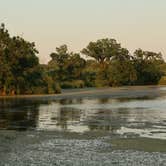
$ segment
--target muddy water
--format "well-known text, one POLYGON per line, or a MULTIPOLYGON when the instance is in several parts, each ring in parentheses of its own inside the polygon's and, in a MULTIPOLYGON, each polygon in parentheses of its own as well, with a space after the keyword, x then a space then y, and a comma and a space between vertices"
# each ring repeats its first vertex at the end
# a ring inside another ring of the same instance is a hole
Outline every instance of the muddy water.
POLYGON ((90 90, 85 93, 70 94, 66 92, 60 97, 55 96, 35 98, 12 98, 0 99, 0 165, 76 165, 161 165, 166 165, 166 87, 143 87, 141 88, 128 88, 100 91, 90 90))

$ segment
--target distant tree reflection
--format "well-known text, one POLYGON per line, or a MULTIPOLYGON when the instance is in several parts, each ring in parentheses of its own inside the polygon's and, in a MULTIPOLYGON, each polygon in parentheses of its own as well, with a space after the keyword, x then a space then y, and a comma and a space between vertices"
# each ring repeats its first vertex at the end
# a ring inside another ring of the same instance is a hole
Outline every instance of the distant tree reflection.
POLYGON ((144 123, 144 121, 149 121, 152 119, 148 119, 147 112, 144 110, 134 107, 132 101, 135 106, 135 101, 139 103, 139 100, 121 99, 117 100, 117 99, 102 98, 100 99, 74 99, 52 100, 42 100, 20 99, 4 99, 0 100, 0 129, 15 130, 61 130, 78 132, 93 131, 103 131, 112 133, 116 133, 120 128, 125 126, 144 123), (131 104, 128 109, 126 104, 131 104))
POLYGON ((38 115, 39 107, 40 103, 36 101, 25 100, 17 99, 2 99, 4 100, 0 100, 0 129, 15 130, 22 130, 35 129, 36 127, 36 123, 38 119, 38 115))

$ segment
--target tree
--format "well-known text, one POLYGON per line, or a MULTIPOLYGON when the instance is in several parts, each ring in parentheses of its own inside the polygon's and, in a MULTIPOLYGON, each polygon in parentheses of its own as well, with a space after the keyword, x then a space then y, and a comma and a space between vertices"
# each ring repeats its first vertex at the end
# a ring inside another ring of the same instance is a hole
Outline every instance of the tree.
POLYGON ((144 51, 140 49, 139 49, 134 52, 133 60, 135 68, 137 72, 137 79, 136 84, 142 84, 140 85, 151 84, 157 84, 160 79, 162 75, 162 73, 159 65, 162 63, 164 63, 164 61, 161 53, 157 53, 148 51, 144 51))
POLYGON ((96 79, 97 75, 99 72, 99 64, 95 62, 97 61, 94 60, 87 60, 86 62, 86 66, 84 67, 82 72, 83 74, 83 79, 85 83, 85 86, 90 87, 95 87, 96 85, 96 79))
POLYGON ((109 38, 105 39, 97 40, 97 42, 90 42, 88 46, 81 51, 84 54, 90 57, 95 59, 101 66, 103 68, 104 68, 107 61, 108 63, 111 59, 113 57, 117 55, 121 49, 121 47, 119 43, 114 39, 107 39, 109 38))
POLYGON ((57 78, 53 78, 60 82, 65 81, 66 77, 65 78, 66 74, 65 73, 67 72, 66 67, 67 62, 70 55, 69 56, 67 45, 63 45, 61 46, 56 48, 56 52, 54 52, 50 54, 51 60, 49 63, 49 65, 51 68, 51 70, 50 70, 54 76, 55 77, 55 73, 56 73, 56 77, 57 78))
POLYGON ((11 37, 4 24, 0 25, 0 95, 29 94, 49 94, 60 93, 61 88, 72 88, 93 87, 132 85, 136 85, 157 84, 163 74, 164 76, 166 66, 161 53, 157 53, 149 51, 144 51, 140 49, 136 50, 132 56, 127 49, 122 47, 115 39, 101 39, 94 42, 90 42, 87 47, 80 52, 91 58, 90 60, 83 59, 79 53, 68 52, 67 44, 56 48, 56 51, 50 54, 51 59, 48 64, 41 65, 37 56, 38 52, 36 48, 35 43, 26 41, 26 40, 18 36, 11 37))
POLYGON ((11 95, 18 94, 23 94, 44 93, 50 93, 50 88, 46 88, 48 84, 52 84, 51 82, 46 75, 43 74, 44 71, 42 70, 40 65, 39 63, 39 59, 36 55, 38 52, 35 47, 35 43, 33 43, 29 42, 18 36, 11 37, 7 30, 6 31, 5 27, 3 23, 0 27, 0 94, 2 95, 13 94, 11 95))
POLYGON ((50 54, 51 58, 51 60, 48 65, 49 67, 49 71, 50 75, 54 78, 54 80, 59 82, 63 88, 70 87, 76 87, 83 86, 82 75, 82 71, 85 66, 86 62, 79 54, 71 52, 72 53, 69 53, 66 45, 59 46, 61 47, 56 48, 56 52, 50 54))
POLYGON ((129 80, 133 80, 128 78, 131 77, 131 76, 127 71, 124 77, 124 73, 125 72, 121 73, 124 69, 132 66, 133 65, 128 62, 131 60, 131 55, 130 55, 128 50, 124 48, 122 48, 120 44, 114 39, 100 39, 102 40, 97 40, 97 42, 90 42, 88 46, 84 49, 83 48, 82 53, 86 55, 95 59, 99 65, 98 68, 99 68, 98 72, 96 76, 96 86, 102 86, 117 85, 129 82, 129 80), (127 76, 127 78, 123 78, 126 76, 127 76))
POLYGON ((135 69, 134 66, 131 61, 123 61, 115 60, 117 61, 112 61, 109 66, 108 70, 109 76, 109 85, 111 86, 115 86, 130 85, 134 85, 134 84, 137 79, 137 74, 135 69))
POLYGON ((7 94, 8 89, 11 85, 13 82, 13 76, 11 72, 11 67, 8 63, 8 44, 9 44, 11 40, 10 41, 10 36, 8 32, 5 28, 5 25, 3 24, 1 24, 0 29, 0 94, 5 95, 7 94))
POLYGON ((66 64, 66 69, 68 73, 67 72, 68 78, 68 80, 75 80, 75 79, 77 80, 82 79, 82 73, 84 66, 85 68, 86 62, 83 58, 81 58, 80 54, 75 53, 71 53, 69 58, 66 64))

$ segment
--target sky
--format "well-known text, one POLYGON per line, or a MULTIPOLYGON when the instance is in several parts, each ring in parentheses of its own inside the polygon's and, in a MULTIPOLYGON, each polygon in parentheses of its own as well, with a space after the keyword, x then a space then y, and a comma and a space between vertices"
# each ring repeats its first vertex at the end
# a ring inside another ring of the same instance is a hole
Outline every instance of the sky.
POLYGON ((70 51, 78 52, 87 46, 90 41, 96 41, 97 39, 108 38, 114 38, 132 53, 135 49, 140 48, 151 51, 162 52, 166 60, 166 0, 0 0, 0 22, 5 24, 11 35, 17 35, 21 36, 27 40, 36 43, 36 47, 39 51, 40 63, 47 63, 49 60, 49 54, 55 51, 57 46, 58 47, 63 44, 67 44, 70 51))

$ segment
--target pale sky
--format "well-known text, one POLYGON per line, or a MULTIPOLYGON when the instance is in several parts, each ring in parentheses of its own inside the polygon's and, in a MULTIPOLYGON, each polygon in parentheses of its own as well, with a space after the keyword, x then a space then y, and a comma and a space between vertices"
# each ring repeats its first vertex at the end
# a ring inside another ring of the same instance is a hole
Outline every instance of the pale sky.
POLYGON ((0 0, 0 22, 5 23, 7 28, 12 35, 20 35, 29 41, 35 42, 36 46, 40 53, 39 55, 41 63, 46 63, 49 59, 49 54, 55 50, 55 48, 63 44, 67 44, 69 46, 69 50, 78 52, 83 48, 87 46, 90 41, 95 41, 102 38, 114 38, 123 45, 121 46, 128 48, 131 52, 136 49, 139 48, 146 50, 161 52, 166 56, 166 0, 0 0))

